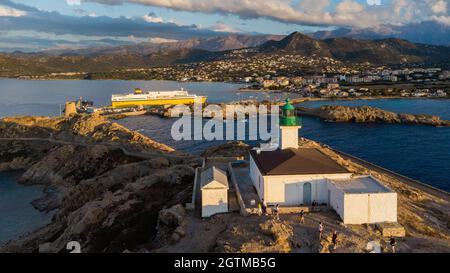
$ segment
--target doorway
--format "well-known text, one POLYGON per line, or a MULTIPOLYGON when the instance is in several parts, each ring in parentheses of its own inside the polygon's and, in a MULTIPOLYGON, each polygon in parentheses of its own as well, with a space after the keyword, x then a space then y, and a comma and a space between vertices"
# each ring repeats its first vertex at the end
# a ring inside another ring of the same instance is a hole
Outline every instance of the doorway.
POLYGON ((312 187, 311 183, 308 182, 303 185, 303 203, 306 205, 308 205, 312 203, 312 187))

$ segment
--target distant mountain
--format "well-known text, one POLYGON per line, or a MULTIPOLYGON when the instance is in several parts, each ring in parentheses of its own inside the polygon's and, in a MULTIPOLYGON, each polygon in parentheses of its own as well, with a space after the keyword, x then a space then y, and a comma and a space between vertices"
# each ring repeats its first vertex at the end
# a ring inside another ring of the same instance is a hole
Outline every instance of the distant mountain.
POLYGON ((198 49, 215 52, 252 47, 256 47, 270 40, 280 40, 286 36, 281 35, 233 35, 205 38, 197 38, 172 42, 154 43, 141 43, 134 45, 127 45, 115 47, 101 47, 73 50, 49 50, 42 53, 53 55, 84 55, 93 56, 104 55, 131 54, 146 55, 162 51, 170 51, 182 49, 198 49))
POLYGON ((373 28, 358 29, 342 28, 330 31, 320 31, 308 34, 310 36, 316 39, 321 39, 345 37, 356 39, 365 39, 370 40, 392 38, 397 38, 407 40, 416 43, 439 45, 450 45, 450 26, 446 26, 432 21, 426 21, 418 23, 413 23, 401 26, 386 25, 373 28))
POLYGON ((376 64, 394 64, 409 63, 432 62, 439 62, 443 60, 450 60, 450 47, 418 44, 415 44, 405 40, 393 38, 378 40, 358 40, 347 38, 333 38, 318 40, 297 32, 295 32, 280 41, 270 41, 263 44, 259 47, 261 52, 290 52, 307 56, 330 57, 343 61, 352 62, 368 62, 376 64))
POLYGON ((269 35, 258 39, 239 36, 228 38, 207 39, 197 43, 192 40, 182 43, 178 42, 166 47, 152 48, 142 45, 112 50, 92 51, 88 54, 76 53, 60 55, 26 54, 22 53, 0 54, 0 76, 39 75, 55 72, 107 72, 120 69, 140 68, 221 60, 240 59, 248 57, 257 58, 274 55, 296 54, 311 57, 328 57, 348 63, 360 63, 367 62, 378 65, 423 64, 448 66, 450 61, 450 47, 433 45, 415 44, 405 40, 393 38, 376 40, 357 40, 349 38, 331 38, 319 40, 298 32, 294 32, 280 40, 278 36, 273 40, 269 40, 247 51, 219 50, 256 44, 268 39, 269 35))
POLYGON ((283 39, 279 41, 272 40, 262 44, 259 48, 261 52, 273 52, 280 51, 295 52, 307 56, 311 55, 326 56, 331 57, 331 54, 322 41, 314 39, 306 35, 302 34, 298 32, 294 32, 283 39))

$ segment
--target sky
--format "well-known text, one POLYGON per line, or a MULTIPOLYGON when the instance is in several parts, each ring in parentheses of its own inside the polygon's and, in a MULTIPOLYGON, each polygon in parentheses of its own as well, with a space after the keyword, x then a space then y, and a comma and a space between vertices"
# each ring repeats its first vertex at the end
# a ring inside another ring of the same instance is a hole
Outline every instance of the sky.
POLYGON ((424 21, 433 21, 444 26, 450 27, 450 0, 0 0, 0 51, 37 51, 47 49, 81 48, 86 47, 116 45, 144 42, 163 42, 188 39, 195 37, 210 37, 237 33, 250 34, 288 34, 294 31, 307 32, 332 29, 342 27, 377 29, 386 24, 393 25, 401 25, 424 21))

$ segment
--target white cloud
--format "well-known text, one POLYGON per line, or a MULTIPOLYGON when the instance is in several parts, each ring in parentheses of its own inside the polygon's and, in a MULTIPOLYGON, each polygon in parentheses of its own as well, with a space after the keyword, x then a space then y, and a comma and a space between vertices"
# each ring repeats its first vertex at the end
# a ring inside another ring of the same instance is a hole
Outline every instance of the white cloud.
POLYGON ((432 11, 435 13, 447 13, 447 10, 448 6, 447 2, 446 2, 442 0, 438 1, 432 5, 432 11))
POLYGON ((9 7, 4 6, 0 5, 0 17, 21 17, 26 15, 27 13, 27 12, 9 7))
POLYGON ((149 42, 156 44, 167 43, 172 43, 177 42, 180 40, 173 39, 169 39, 158 37, 154 37, 149 39, 149 42))
POLYGON ((151 13, 144 15, 143 18, 146 22, 153 23, 163 23, 164 21, 162 17, 157 17, 154 13, 151 13))
MULTIPOLYGON (((85 0, 104 4, 117 5, 122 4, 126 2, 150 6, 166 8, 179 11, 197 12, 213 14, 234 15, 244 19, 265 18, 280 22, 307 25, 325 25, 362 27, 375 26, 386 22, 401 23, 403 22, 402 18, 392 13, 393 4, 403 0, 392 0, 386 4, 378 5, 378 0, 370 3, 376 3, 376 5, 369 5, 367 2, 363 3, 359 3, 355 0, 342 0, 338 1, 337 5, 331 5, 331 0, 299 0, 260 0, 256 1, 244 0, 85 0)), ((414 4, 419 0, 408 0, 414 4)), ((435 0, 425 0, 428 1, 437 1, 435 0)))
POLYGON ((370 5, 381 5, 381 0, 367 0, 367 4, 370 5))
POLYGON ((81 0, 66 0, 66 3, 69 5, 73 6, 77 5, 77 6, 81 5, 81 0))
POLYGON ((211 30, 218 32, 224 32, 235 33, 239 33, 243 31, 239 29, 232 26, 226 24, 222 22, 218 21, 216 24, 208 28, 211 30))
MULTIPOLYGON (((211 14, 232 15, 245 19, 265 18, 271 20, 286 23, 313 26, 347 26, 359 28, 379 26, 385 24, 399 25, 427 20, 437 20, 435 16, 449 16, 448 5, 450 0, 368 0, 364 1, 356 0, 251 0, 66 0, 67 4, 78 5, 84 2, 96 2, 101 4, 118 5, 129 3, 165 8, 173 10, 211 14)), ((143 17, 147 22, 158 23, 163 22, 163 18, 149 14, 143 17)), ((439 22, 444 21, 439 18, 439 22)))
POLYGON ((432 16, 432 19, 437 22, 441 24, 446 26, 450 26, 450 16, 432 16))
POLYGON ((304 0, 300 2, 300 8, 306 13, 311 14, 315 14, 323 12, 324 9, 330 5, 330 0, 304 0))

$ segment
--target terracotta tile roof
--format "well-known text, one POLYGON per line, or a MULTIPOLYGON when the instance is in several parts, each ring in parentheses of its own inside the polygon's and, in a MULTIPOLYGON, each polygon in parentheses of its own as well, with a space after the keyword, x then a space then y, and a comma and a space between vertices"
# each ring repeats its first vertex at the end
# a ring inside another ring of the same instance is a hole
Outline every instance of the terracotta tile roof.
POLYGON ((337 163, 329 157, 317 149, 285 149, 287 150, 266 151, 262 151, 258 154, 256 150, 251 150, 250 153, 260 171, 264 175, 296 175, 319 174, 332 174, 349 173, 349 171, 337 163))

